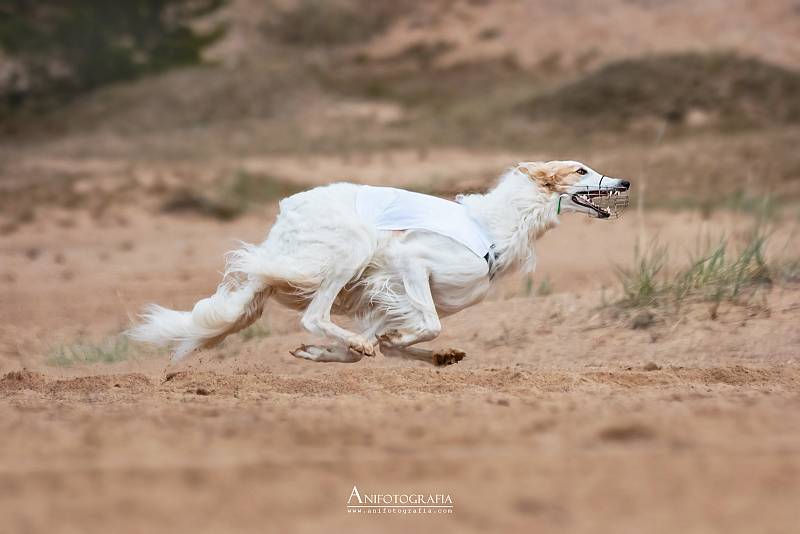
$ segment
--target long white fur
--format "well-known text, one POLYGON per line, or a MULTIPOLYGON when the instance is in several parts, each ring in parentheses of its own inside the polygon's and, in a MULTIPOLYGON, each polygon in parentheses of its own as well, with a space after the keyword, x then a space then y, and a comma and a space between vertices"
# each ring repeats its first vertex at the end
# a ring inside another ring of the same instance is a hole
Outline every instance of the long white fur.
MULTIPOLYGON (((215 294, 198 302, 190 313, 172 310, 151 304, 141 316, 142 322, 128 332, 133 339, 160 345, 175 345, 173 359, 178 359, 199 347, 210 346, 258 318, 267 296, 305 313, 301 322, 308 330, 328 337, 334 344, 326 347, 302 347, 292 354, 312 360, 351 362, 375 353, 373 347, 380 343, 383 353, 419 359, 427 359, 427 353, 405 347, 435 338, 442 329, 438 319, 481 301, 491 286, 486 262, 455 241, 438 234, 416 231, 392 232, 375 230, 358 217, 354 206, 359 185, 339 182, 296 194, 281 201, 278 218, 264 241, 258 245, 243 243, 241 248, 228 254, 225 275, 215 294), (354 317, 361 332, 350 332, 334 324, 329 317, 332 311, 354 317)), ((533 242, 558 222, 557 206, 559 194, 534 181, 526 170, 540 163, 522 163, 506 171, 487 194, 462 195, 457 198, 492 236, 498 255, 497 274, 501 276, 518 269, 533 271, 537 262, 533 242)), ((580 183, 598 182, 600 175, 592 171, 580 183)), ((576 162, 558 162, 576 168, 583 165, 576 162)), ((571 206, 568 211, 581 211, 581 207, 571 206)))

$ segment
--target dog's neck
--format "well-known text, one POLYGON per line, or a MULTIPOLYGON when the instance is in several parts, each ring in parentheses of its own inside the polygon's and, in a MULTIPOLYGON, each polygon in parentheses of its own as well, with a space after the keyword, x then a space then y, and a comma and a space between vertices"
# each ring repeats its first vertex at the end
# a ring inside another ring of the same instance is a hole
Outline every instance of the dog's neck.
POLYGON ((471 215, 487 230, 495 244, 495 250, 497 254, 497 273, 519 270, 530 273, 535 269, 536 257, 533 243, 544 233, 558 224, 558 211, 557 202, 551 194, 545 194, 537 187, 532 185, 529 178, 515 169, 511 169, 502 175, 497 185, 486 194, 473 194, 459 196, 458 201, 467 207, 471 215))

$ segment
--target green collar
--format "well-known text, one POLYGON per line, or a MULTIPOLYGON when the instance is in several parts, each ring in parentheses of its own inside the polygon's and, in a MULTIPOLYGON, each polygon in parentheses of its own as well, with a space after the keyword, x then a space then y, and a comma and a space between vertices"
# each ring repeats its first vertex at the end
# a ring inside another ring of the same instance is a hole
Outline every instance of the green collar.
POLYGON ((560 195, 558 199, 557 211, 557 215, 560 214, 561 208, 561 202, 563 195, 560 195))

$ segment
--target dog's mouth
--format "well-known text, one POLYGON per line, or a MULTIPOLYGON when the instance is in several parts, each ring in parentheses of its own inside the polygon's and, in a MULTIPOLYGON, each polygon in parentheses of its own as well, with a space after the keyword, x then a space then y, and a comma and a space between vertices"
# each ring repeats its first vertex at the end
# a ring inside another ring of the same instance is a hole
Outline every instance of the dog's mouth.
POLYGON ((619 217, 629 204, 629 194, 627 189, 619 188, 613 189, 594 189, 573 193, 570 198, 574 203, 590 209, 595 213, 594 217, 603 219, 619 217))

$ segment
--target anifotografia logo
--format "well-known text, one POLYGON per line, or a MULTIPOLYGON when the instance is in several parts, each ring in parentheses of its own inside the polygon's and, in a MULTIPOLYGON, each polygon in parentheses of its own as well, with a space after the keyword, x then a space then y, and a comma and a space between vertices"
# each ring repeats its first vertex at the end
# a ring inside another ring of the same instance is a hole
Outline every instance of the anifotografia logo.
POLYGON ((362 492, 354 485, 347 502, 347 512, 361 514, 383 514, 387 513, 408 514, 452 514, 454 509, 453 500, 449 494, 439 493, 434 494, 406 493, 380 493, 362 492))

